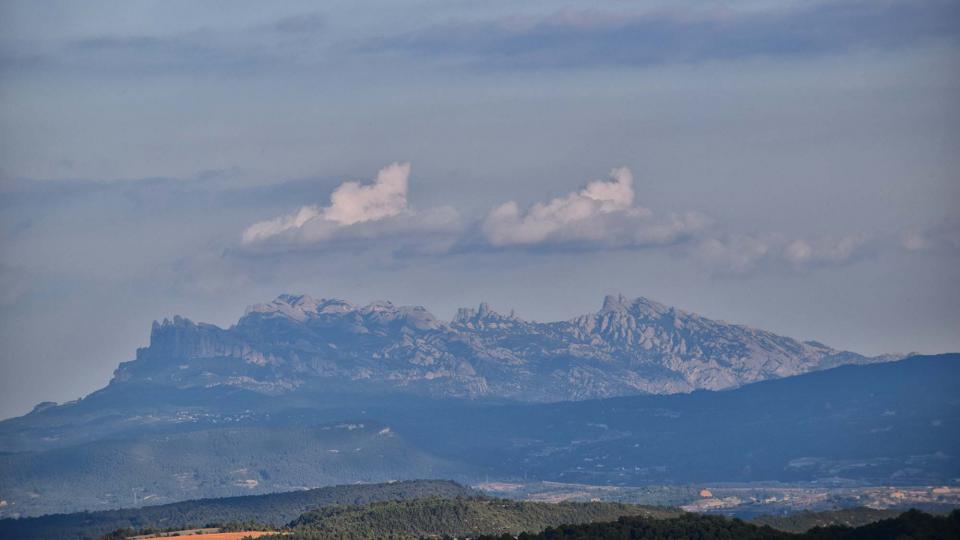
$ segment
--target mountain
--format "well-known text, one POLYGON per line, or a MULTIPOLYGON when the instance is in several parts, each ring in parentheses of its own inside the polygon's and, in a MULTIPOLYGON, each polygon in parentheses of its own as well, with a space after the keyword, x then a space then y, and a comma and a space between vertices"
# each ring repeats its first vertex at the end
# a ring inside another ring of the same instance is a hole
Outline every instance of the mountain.
POLYGON ((477 309, 461 309, 450 323, 439 320, 422 307, 397 306, 385 301, 360 307, 341 300, 282 295, 272 302, 251 307, 235 325, 225 329, 179 317, 154 324, 148 347, 138 350, 135 360, 120 365, 111 384, 144 383, 180 389, 198 387, 235 387, 271 396, 301 389, 325 391, 351 385, 357 392, 402 392, 431 397, 491 398, 533 402, 573 400, 640 394, 669 394, 704 389, 716 390, 838 366, 896 359, 892 357, 869 358, 814 342, 802 342, 758 329, 713 320, 647 300, 607 296, 600 311, 561 322, 539 323, 497 313, 484 303, 477 309))
POLYGON ((36 515, 50 510, 72 511, 167 503, 176 500, 285 491, 359 482, 384 482, 401 479, 450 477, 470 470, 461 463, 452 464, 410 444, 387 426, 368 420, 312 423, 261 420, 225 426, 131 433, 48 451, 0 454, 0 483, 7 506, 1 510, 22 515, 36 515))
POLYGON ((728 391, 698 391, 690 394, 633 396, 563 403, 473 405, 469 401, 405 407, 370 413, 386 419, 415 446, 430 443, 432 454, 442 459, 459 459, 490 475, 518 480, 524 478, 598 485, 638 485, 716 482, 815 482, 828 485, 955 485, 960 469, 960 353, 860 366, 846 366, 787 378, 756 383, 728 391), (429 425, 421 420, 429 413, 429 425))
POLYGON ((960 355, 953 354, 858 366, 847 366, 747 385, 733 390, 666 395, 645 395, 556 403, 531 403, 424 397, 404 393, 368 395, 297 390, 270 395, 220 384, 209 388, 114 384, 77 402, 44 409, 0 423, 0 517, 159 503, 195 498, 271 492, 347 482, 446 477, 465 482, 529 479, 600 485, 644 485, 714 482, 811 482, 817 485, 952 485, 960 475, 960 355))
POLYGON ((718 322, 639 298, 607 297, 598 312, 561 322, 539 323, 497 313, 487 306, 460 310, 451 322, 441 322, 424 309, 379 302, 360 307, 342 301, 283 295, 271 303, 251 307, 235 325, 225 329, 177 317, 154 324, 149 345, 119 367, 109 385, 77 401, 58 405, 44 402, 24 416, 0 422, 0 517, 166 503, 194 498, 266 493, 352 482, 378 482, 442 477, 470 483, 486 476, 607 484, 706 481, 817 481, 836 477, 861 482, 940 482, 958 475, 957 402, 953 395, 958 379, 956 355, 888 362, 892 357, 868 358, 742 326, 718 322))

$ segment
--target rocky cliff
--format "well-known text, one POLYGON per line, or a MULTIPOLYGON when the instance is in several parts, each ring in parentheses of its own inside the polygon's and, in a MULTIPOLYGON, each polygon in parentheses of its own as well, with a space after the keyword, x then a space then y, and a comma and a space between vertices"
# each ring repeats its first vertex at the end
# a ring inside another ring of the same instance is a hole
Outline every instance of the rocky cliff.
POLYGON ((234 326, 224 329, 179 317, 154 324, 149 347, 138 350, 136 360, 120 365, 113 382, 143 381, 179 387, 231 385, 273 395, 301 388, 336 388, 347 384, 433 396, 506 398, 527 401, 552 401, 606 397, 644 393, 665 394, 704 389, 724 389, 762 380, 784 377, 844 364, 888 360, 839 351, 816 342, 802 342, 762 330, 713 320, 641 298, 605 297, 601 310, 566 321, 540 323, 498 313, 483 303, 476 309, 461 308, 451 322, 440 321, 422 307, 397 306, 385 301, 359 306, 340 300, 283 295, 271 302, 252 306, 234 326))

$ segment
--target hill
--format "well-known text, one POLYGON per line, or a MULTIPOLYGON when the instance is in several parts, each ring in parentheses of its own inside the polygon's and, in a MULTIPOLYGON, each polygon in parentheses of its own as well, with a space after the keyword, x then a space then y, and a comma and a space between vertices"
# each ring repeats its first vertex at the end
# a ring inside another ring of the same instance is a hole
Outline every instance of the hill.
POLYGON ((411 445, 389 428, 374 421, 360 420, 301 425, 268 422, 106 439, 45 452, 28 452, 0 455, 0 467, 4 497, 10 503, 6 510, 28 515, 56 509, 69 511, 96 510, 228 495, 261 494, 359 482, 370 483, 422 478, 450 477, 465 470, 462 465, 455 466, 411 445))
POLYGON ((767 525, 776 529, 789 532, 801 533, 817 527, 843 526, 848 527, 858 527, 886 519, 894 518, 902 514, 901 510, 859 507, 837 510, 816 512, 804 511, 782 516, 765 515, 754 518, 749 521, 758 525, 767 525))
MULTIPOLYGON (((615 540, 627 538, 642 540, 692 538, 700 540, 725 540, 734 538, 742 540, 940 540, 960 538, 960 511, 955 511, 948 516, 934 516, 913 510, 894 518, 883 520, 855 528, 840 526, 813 529, 805 533, 793 534, 736 520, 719 517, 688 514, 679 517, 659 520, 640 517, 623 517, 614 522, 566 525, 547 529, 539 533, 519 535, 519 540, 615 540)), ((515 537, 500 535, 483 535, 476 540, 507 540, 515 537)))
POLYGON ((538 531, 552 525, 612 520, 622 516, 666 517, 679 515, 679 511, 664 508, 639 506, 614 503, 547 503, 511 501, 499 499, 447 499, 431 498, 411 501, 395 501, 375 503, 363 506, 329 507, 305 514, 293 522, 282 537, 290 539, 337 538, 348 540, 395 538, 419 538, 426 536, 472 537, 485 533, 501 533, 518 534, 524 531, 538 531))
MULTIPOLYGON (((617 540, 621 539, 776 540, 938 540, 960 538, 960 509, 949 515, 937 516, 914 510, 856 527, 837 525, 813 528, 803 533, 794 533, 726 517, 684 513, 673 509, 604 503, 558 503, 520 502, 484 498, 464 499, 425 498, 405 501, 388 501, 361 505, 333 506, 309 512, 265 538, 293 540, 416 540, 426 538, 471 538, 479 540, 617 540)), ((103 539, 125 538, 130 531, 114 531, 103 539)))
POLYGON ((461 459, 500 477, 527 478, 591 484, 637 485, 659 483, 745 481, 827 481, 835 484, 850 480, 893 485, 925 485, 949 483, 960 474, 960 403, 955 394, 960 381, 960 354, 916 357, 897 362, 862 366, 848 366, 717 392, 704 391, 672 396, 639 396, 550 404, 435 407, 431 412, 415 407, 395 410, 390 423, 417 445, 432 440, 436 456, 461 459), (416 421, 427 413, 433 421, 427 426, 416 421))
POLYGON ((456 498, 477 496, 475 491, 450 481, 419 480, 384 484, 346 485, 299 491, 237 497, 185 501, 171 504, 107 511, 49 515, 38 517, 0 520, 0 538, 14 538, 22 540, 45 540, 76 539, 101 535, 117 529, 171 529, 237 522, 256 522, 278 527, 293 521, 306 512, 331 505, 359 505, 381 501, 400 501, 430 497, 456 498))
POLYGON ((107 508, 208 497, 263 493, 342 483, 443 477, 470 483, 484 479, 541 480, 598 485, 630 485, 774 481, 830 484, 947 485, 960 475, 960 407, 955 390, 960 382, 960 355, 953 354, 858 366, 845 366, 726 390, 537 404, 427 398, 402 394, 363 395, 346 388, 340 393, 302 390, 271 396, 234 388, 157 389, 148 385, 113 385, 71 406, 48 408, 0 425, 0 440, 37 450, 0 453, 0 498, 8 502, 0 511, 5 516, 107 508))

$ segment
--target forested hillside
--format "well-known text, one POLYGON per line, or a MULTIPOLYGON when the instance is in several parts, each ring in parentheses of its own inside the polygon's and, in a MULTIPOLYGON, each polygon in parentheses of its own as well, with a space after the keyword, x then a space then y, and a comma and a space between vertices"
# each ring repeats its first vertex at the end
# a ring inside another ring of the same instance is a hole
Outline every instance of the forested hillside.
POLYGON ((466 497, 478 495, 474 490, 449 481, 420 480, 379 484, 337 486, 285 493, 187 501, 157 506, 116 510, 52 515, 30 518, 0 520, 0 538, 14 538, 22 540, 63 539, 93 537, 118 529, 166 529, 251 521, 274 526, 282 526, 296 519, 305 512, 330 505, 360 505, 380 501, 406 500, 427 497, 466 497))
POLYGON ((291 528, 280 537, 289 540, 305 540, 335 538, 346 540, 359 540, 389 538, 418 538, 426 536, 474 537, 482 534, 503 533, 518 534, 524 531, 539 531, 546 527, 569 523, 582 523, 613 520, 623 516, 665 517, 678 516, 680 512, 672 509, 612 503, 556 503, 525 502, 483 498, 466 499, 462 498, 452 499, 429 498, 409 501, 390 501, 361 506, 330 507, 306 514, 292 523, 291 528))
MULTIPOLYGON (((948 516, 936 516, 913 510, 896 517, 855 528, 840 526, 813 529, 805 533, 796 534, 779 531, 767 526, 759 526, 734 519, 688 514, 676 518, 655 520, 638 517, 625 517, 613 522, 569 525, 547 529, 537 534, 520 534, 516 540, 600 540, 641 539, 754 540, 945 540, 960 538, 960 511, 955 511, 948 516)), ((476 540, 515 540, 513 535, 483 535, 476 540)))
POLYGON ((224 531, 276 530, 264 537, 275 540, 419 540, 423 538, 467 538, 489 540, 603 540, 607 539, 788 540, 907 540, 960 539, 960 510, 937 516, 914 510, 899 514, 892 510, 856 509, 761 518, 751 522, 722 516, 691 513, 674 508, 605 502, 555 503, 506 500, 481 496, 451 481, 416 481, 380 485, 336 487, 305 492, 205 501, 192 501, 153 508, 1 521, 0 538, 35 539, 83 539, 116 540, 140 534, 215 526, 224 531), (305 506, 309 508, 293 520, 284 519, 305 506))
POLYGON ((760 525, 768 525, 779 530, 800 533, 805 532, 815 527, 824 527, 836 525, 841 525, 851 527, 858 527, 885 519, 895 518, 901 514, 903 510, 889 509, 879 509, 863 507, 818 512, 802 511, 783 516, 775 515, 767 515, 759 516, 750 520, 753 523, 760 525))

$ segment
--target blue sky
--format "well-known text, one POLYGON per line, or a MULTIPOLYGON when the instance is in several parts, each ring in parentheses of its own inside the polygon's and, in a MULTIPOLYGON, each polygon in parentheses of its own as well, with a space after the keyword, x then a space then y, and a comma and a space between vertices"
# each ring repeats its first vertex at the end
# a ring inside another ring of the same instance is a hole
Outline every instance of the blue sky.
POLYGON ((114 367, 146 343, 151 321, 176 314, 229 326, 247 306, 288 291, 364 302, 379 299, 424 305, 441 318, 482 300, 530 319, 556 320, 597 309, 604 293, 642 295, 703 314, 866 353, 960 351, 960 177, 960 2, 896 0, 836 2, 284 2, 4 2, 0 8, 0 368, 0 417, 23 413, 38 401, 76 398, 106 383, 114 367))

